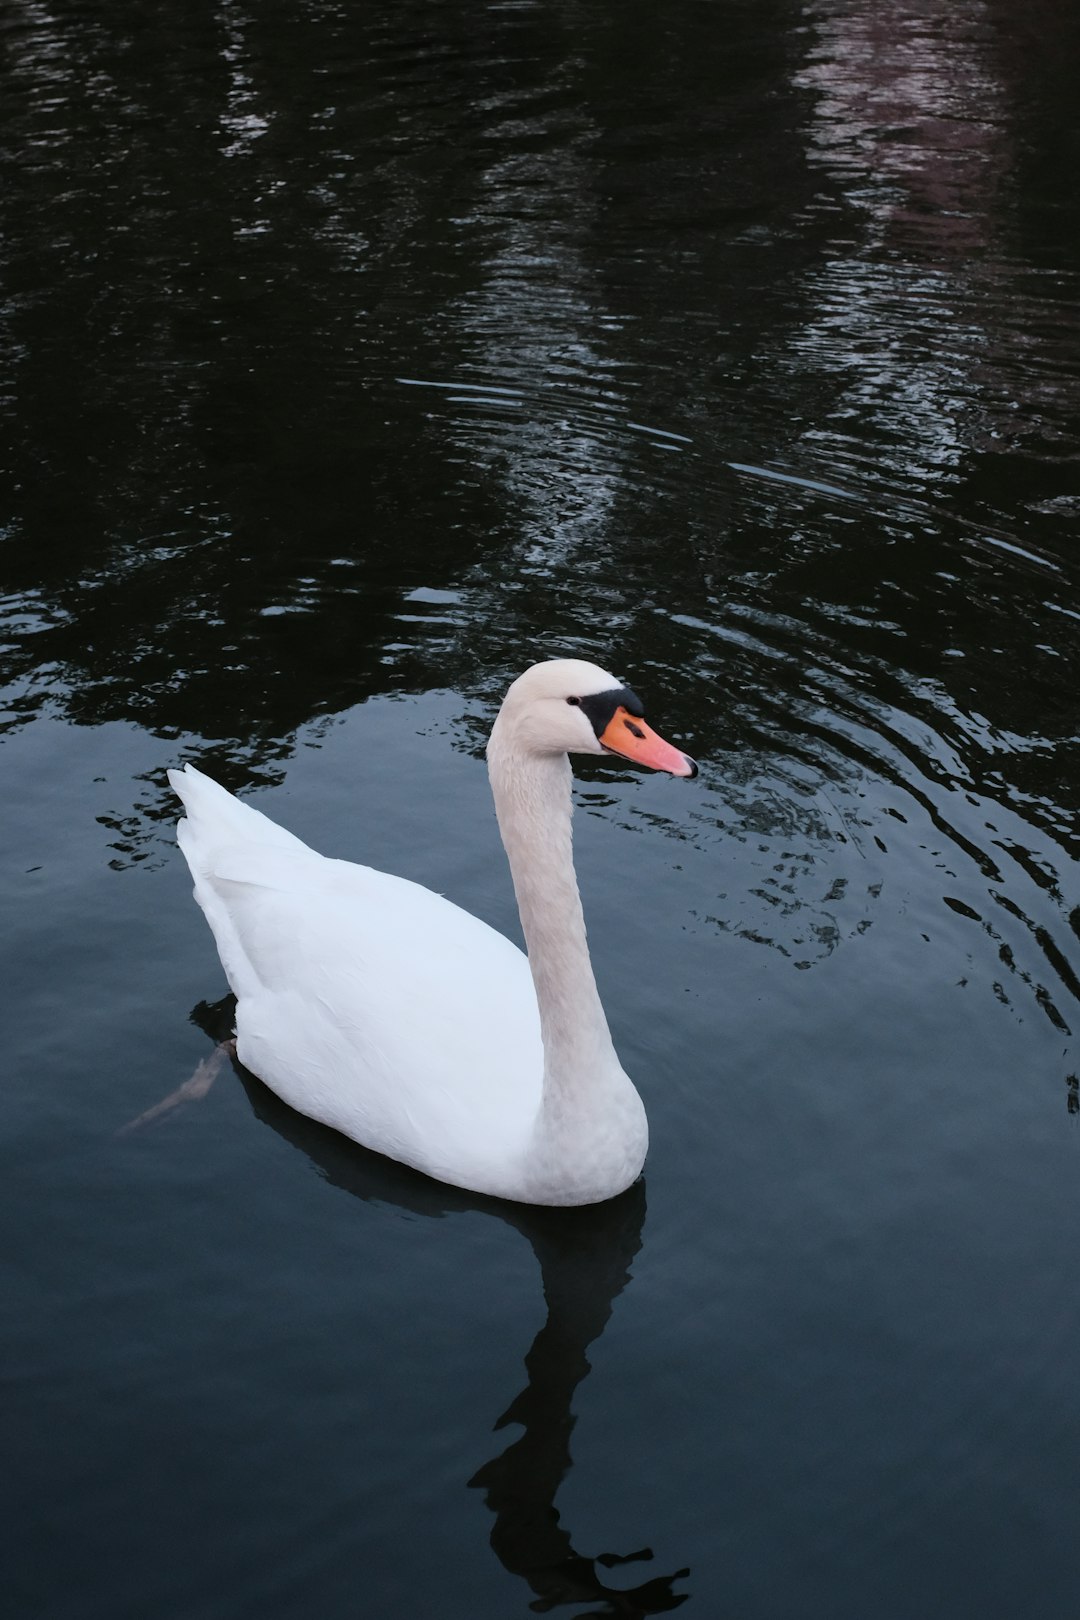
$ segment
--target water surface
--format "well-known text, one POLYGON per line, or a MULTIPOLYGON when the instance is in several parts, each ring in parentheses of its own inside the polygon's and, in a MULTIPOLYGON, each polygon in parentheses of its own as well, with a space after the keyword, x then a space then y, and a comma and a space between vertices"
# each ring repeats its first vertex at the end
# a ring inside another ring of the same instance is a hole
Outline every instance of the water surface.
POLYGON ((5 1053, 8 1077, 0 1200, 7 1258, 5 1523, 15 1612, 63 1620, 345 1616, 726 1613, 748 1620, 1073 1615, 1080 1406, 1071 1365, 1080 1319, 1073 1246, 1080 1098, 1080 725, 1080 297, 1074 8, 977 0, 441 5, 56 2, 9 11, 0 113, 5 233, 0 265, 5 1053), (603 1210, 547 1215, 470 1199, 391 1166, 291 1114, 250 1077, 227 1068, 206 1098, 128 1136, 116 1133, 192 1074, 221 1025, 225 983, 175 844, 165 768, 192 758, 314 844, 422 880, 517 937, 481 756, 505 684, 532 659, 585 655, 634 681, 657 728, 703 761, 694 784, 581 761, 575 841, 596 969, 618 1049, 648 1104, 653 1142, 644 1183, 603 1210))

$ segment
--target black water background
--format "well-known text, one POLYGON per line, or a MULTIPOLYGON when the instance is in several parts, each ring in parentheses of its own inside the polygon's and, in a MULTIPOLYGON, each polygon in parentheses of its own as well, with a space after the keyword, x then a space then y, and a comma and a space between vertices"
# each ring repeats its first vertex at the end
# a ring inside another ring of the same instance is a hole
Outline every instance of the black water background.
POLYGON ((650 1614, 686 1592, 703 1613, 750 1615, 1075 1614, 1075 1118, 1080 891, 1077 881, 1078 421, 1077 18, 1067 4, 680 4, 665 6, 16 5, 4 13, 3 128, 4 868, 7 1113, 1 1198, 12 1285, 4 1363, 11 1425, 6 1515, 16 1612, 53 1615, 522 1614, 531 1600, 650 1614), (227 1074, 203 1103, 134 1138, 113 1133, 186 1077, 207 1047, 188 1010, 225 988, 173 845, 164 766, 195 757, 321 847, 413 875, 514 931, 478 750, 500 690, 527 660, 583 652, 635 679, 658 726, 705 761, 692 787, 583 766, 577 843, 594 956, 616 1038, 653 1121, 647 1200, 552 1230, 422 1186, 324 1138, 227 1074), (653 1565, 590 1562, 652 1546, 653 1565), (490 1434, 528 1376, 510 1431, 490 1434))

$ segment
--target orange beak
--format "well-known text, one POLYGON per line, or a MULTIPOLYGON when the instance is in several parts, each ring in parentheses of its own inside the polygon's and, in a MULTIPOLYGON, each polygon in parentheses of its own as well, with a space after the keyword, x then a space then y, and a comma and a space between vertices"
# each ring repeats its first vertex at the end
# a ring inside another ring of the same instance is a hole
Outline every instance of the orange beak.
POLYGON ((693 777, 698 773, 695 761, 664 740, 641 719, 630 714, 625 707, 619 705, 599 738, 604 748, 637 764, 656 770, 661 770, 680 777, 693 777))

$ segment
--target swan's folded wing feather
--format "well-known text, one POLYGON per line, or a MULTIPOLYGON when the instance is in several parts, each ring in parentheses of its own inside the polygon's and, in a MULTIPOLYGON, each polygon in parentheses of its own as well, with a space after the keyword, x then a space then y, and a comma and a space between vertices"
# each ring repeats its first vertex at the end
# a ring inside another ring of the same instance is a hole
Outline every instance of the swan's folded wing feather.
POLYGON ((419 884, 352 863, 327 859, 306 848, 220 839, 210 856, 204 844, 193 863, 196 895, 215 935, 224 967, 239 1000, 237 1023, 240 1058, 294 1106, 373 1147, 437 1175, 473 1154, 506 1153, 515 1142, 524 1145, 539 1106, 543 1058, 535 994, 524 953, 480 920, 419 884))

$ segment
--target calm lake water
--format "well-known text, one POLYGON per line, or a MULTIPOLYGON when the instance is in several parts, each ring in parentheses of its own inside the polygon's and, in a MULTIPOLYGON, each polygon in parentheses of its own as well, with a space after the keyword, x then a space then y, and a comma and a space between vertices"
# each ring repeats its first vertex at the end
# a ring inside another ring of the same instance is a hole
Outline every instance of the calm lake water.
POLYGON ((1080 14, 1070 0, 561 0, 471 6, 415 0, 18 0, 2 14, 0 303, 4 719, 1 766, 5 1090, 2 1148, 5 1608, 21 1620, 522 1620, 531 1612, 749 1620, 1074 1620, 1078 1575, 1080 1026, 1080 14), (576 849, 597 974, 621 1057, 646 1099, 654 1140, 644 1183, 603 1209, 548 1215, 465 1197, 398 1169, 291 1114, 248 1075, 226 1068, 207 1097, 127 1136, 118 1132, 190 1076, 222 1023, 225 982, 176 845, 165 767, 191 758, 320 848, 420 879, 517 937, 516 910, 491 811, 481 746, 504 686, 527 663, 556 652, 591 657, 635 684, 656 727, 703 762, 695 783, 580 764, 576 849))

